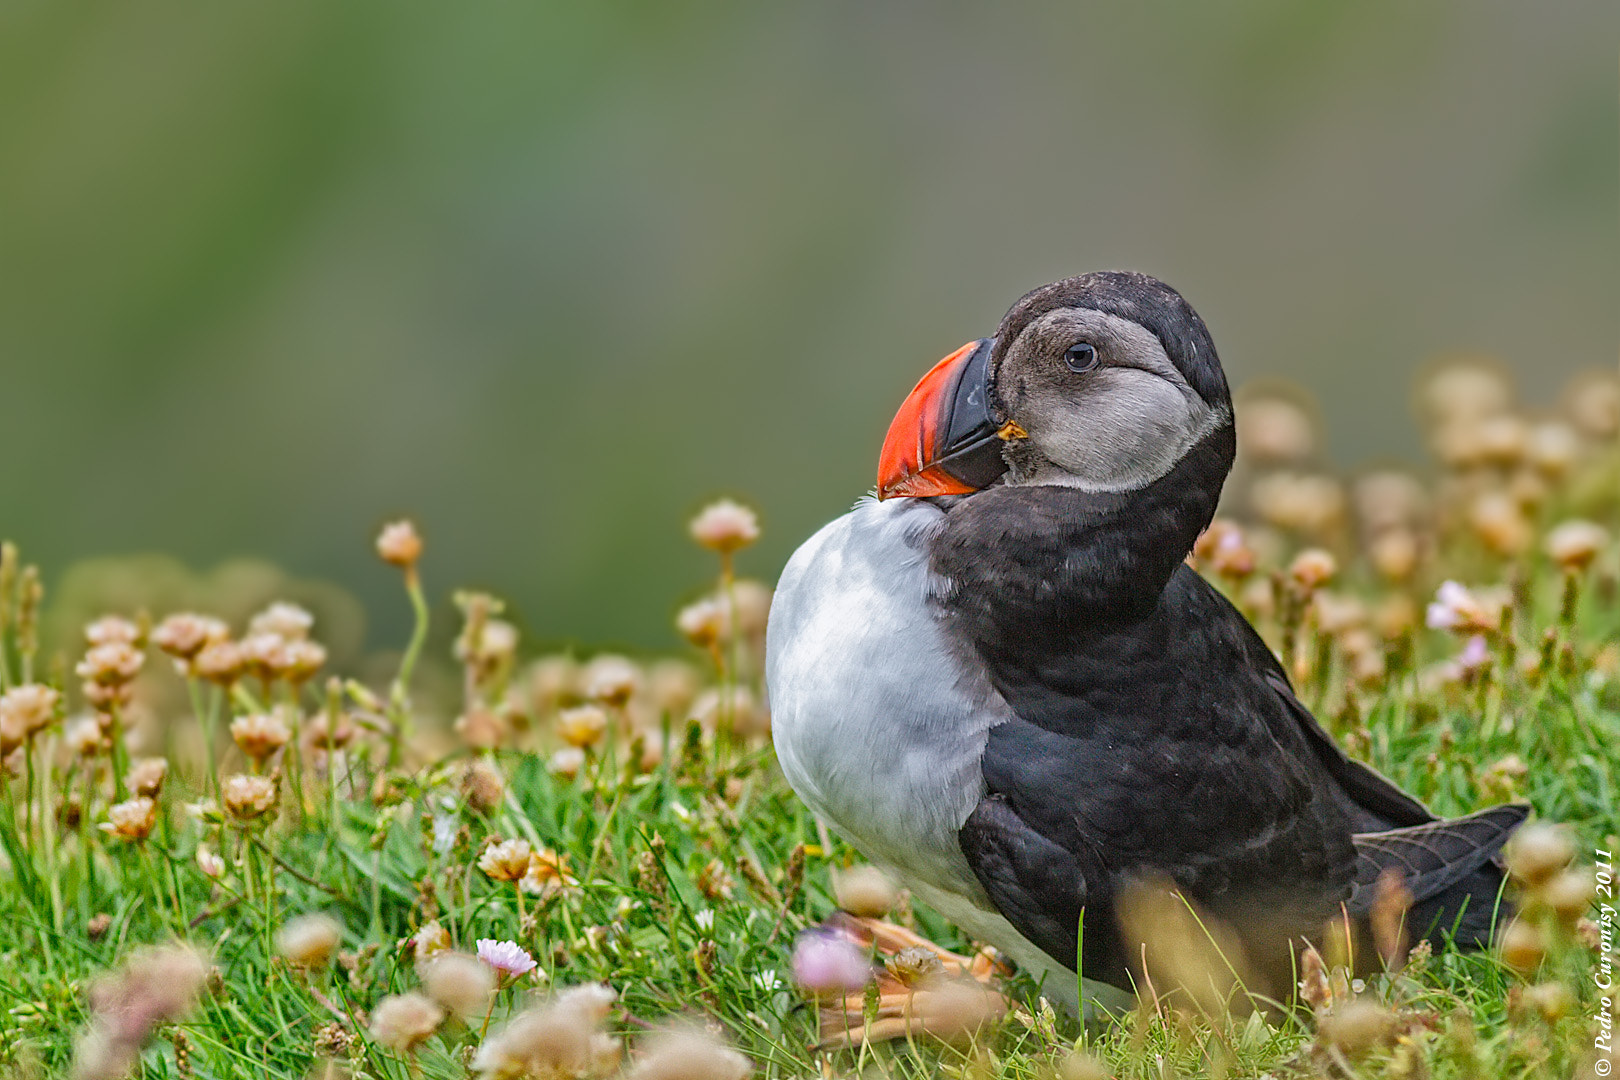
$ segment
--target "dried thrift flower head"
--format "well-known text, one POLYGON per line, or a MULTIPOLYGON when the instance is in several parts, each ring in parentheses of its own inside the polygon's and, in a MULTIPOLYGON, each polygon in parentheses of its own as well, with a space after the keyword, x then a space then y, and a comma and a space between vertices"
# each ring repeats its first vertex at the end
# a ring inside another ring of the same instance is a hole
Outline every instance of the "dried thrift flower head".
POLYGON ((1385 1043, 1393 1041, 1398 1031, 1398 1019, 1392 1011, 1366 998, 1344 1002, 1319 1020, 1318 1037, 1322 1044, 1333 1047, 1348 1057, 1358 1057, 1385 1043))
POLYGON ((480 939, 476 942, 477 958, 505 978, 516 978, 536 969, 537 963, 530 954, 515 942, 492 939, 480 939))
POLYGON ((496 748, 504 741, 506 733, 505 722, 496 711, 475 703, 469 711, 458 717, 452 728, 468 747, 475 750, 488 750, 496 748))
POLYGON ((554 655, 540 658, 528 667, 526 679, 531 707, 536 713, 547 712, 557 707, 558 703, 575 695, 579 676, 579 665, 572 657, 565 655, 554 655))
POLYGON ((1253 486, 1249 495, 1256 511, 1268 524, 1297 533, 1313 536, 1321 536, 1333 530, 1344 518, 1345 496, 1338 480, 1328 476, 1278 472, 1259 478, 1253 486))
POLYGON ((325 664, 328 655, 325 647, 316 642, 307 640, 294 640, 286 643, 274 657, 277 662, 273 674, 294 684, 301 684, 313 678, 325 664))
POLYGON ((200 871, 206 876, 212 878, 220 878, 225 871, 224 859, 205 845, 197 847, 195 855, 195 860, 200 871))
POLYGON ((1310 458, 1317 449, 1316 419, 1297 401, 1283 396, 1257 396, 1244 401, 1235 414, 1239 447, 1247 458, 1266 464, 1299 463, 1310 458))
POLYGON ((126 786, 138 796, 155 798, 159 795, 167 775, 168 763, 163 757, 142 757, 134 760, 126 776, 126 786))
POLYGON ((208 969, 202 956, 185 946, 140 949, 130 956, 121 971, 97 980, 88 991, 93 1023, 75 1051, 74 1075, 82 1080, 114 1080, 128 1075, 137 1063, 141 1047, 158 1025, 183 1020, 205 985, 208 969))
POLYGON ((192 671, 198 677, 219 685, 229 685, 237 681, 245 672, 246 658, 240 645, 228 640, 217 640, 204 645, 192 660, 192 671))
POLYGON ((1439 423, 1480 421, 1507 411, 1512 405, 1514 394, 1511 383, 1500 363, 1492 358, 1476 356, 1454 357, 1436 368, 1429 374, 1420 390, 1421 403, 1426 414, 1439 423))
POLYGON ((1468 520, 1471 527, 1488 548, 1501 555, 1518 555, 1528 550, 1533 539, 1533 529, 1520 506, 1519 501, 1510 494, 1499 490, 1481 492, 1468 507, 1468 520))
POLYGON ((373 1010, 369 1029, 373 1038, 387 1047, 399 1053, 411 1053, 420 1043, 431 1037, 445 1017, 444 1011, 431 999, 421 993, 410 992, 384 998, 373 1010))
POLYGON ((139 641, 139 629, 134 622, 116 615, 106 615, 87 625, 85 629, 85 637, 88 644, 93 646, 111 643, 120 643, 133 645, 139 641))
POLYGON ((583 673, 583 682, 586 695, 595 700, 614 707, 623 707, 640 688, 641 674, 636 665, 625 657, 611 654, 594 657, 586 666, 583 673))
POLYGON ((1337 561, 1328 551, 1313 547, 1299 553, 1290 564, 1289 573, 1294 582, 1307 591, 1319 589, 1330 581, 1337 574, 1337 561))
POLYGON ((1579 374, 1572 379, 1566 389, 1564 397, 1565 410, 1577 427, 1588 437, 1599 442, 1611 440, 1620 432, 1620 377, 1611 370, 1594 369, 1579 374))
POLYGON ((750 509, 730 499, 723 498, 704 508, 690 523, 690 531, 694 540, 703 547, 724 554, 729 554, 749 545, 759 538, 758 516, 750 509))
POLYGON ((843 871, 835 877, 835 894, 839 907, 856 916, 878 918, 885 916, 893 907, 897 899, 895 886, 886 874, 875 866, 861 865, 843 871))
POLYGON ((1366 532, 1375 534, 1390 529, 1419 526, 1429 514, 1429 495, 1423 484, 1410 473, 1394 469, 1385 469, 1366 473, 1354 482, 1353 493, 1356 512, 1361 526, 1366 532))
POLYGON ((314 913, 296 917, 283 925, 274 937, 278 951, 294 966, 308 970, 324 968, 329 964, 341 942, 342 926, 337 920, 326 914, 314 913))
POLYGON ((531 850, 527 840, 513 839, 491 844, 478 859, 478 867, 491 879, 499 881, 518 881, 528 872, 531 850))
POLYGON ((17 742, 25 740, 50 724, 55 716, 61 697, 57 690, 43 684, 29 683, 12 687, 0 696, 0 726, 16 734, 17 742))
POLYGON ((814 996, 840 996, 861 990, 873 977, 873 966, 867 953, 841 932, 816 927, 801 933, 795 944, 791 964, 795 981, 805 990, 814 996))
POLYGON ((462 774, 459 787, 470 807, 481 813, 492 813, 503 804, 506 788, 505 778, 498 766, 486 758, 480 757, 469 763, 462 774))
POLYGON ((291 730, 280 709, 274 712, 246 715, 235 718, 230 725, 231 734, 237 745, 246 756, 261 764, 287 744, 291 737, 291 730))
POLYGON ((279 601, 273 603, 250 619, 248 630, 249 635, 272 635, 288 642, 305 640, 314 625, 314 616, 301 606, 289 602, 279 601))
POLYGON ((531 854, 527 870, 520 881, 520 887, 524 892, 550 898, 558 892, 576 887, 579 881, 569 872, 567 856, 549 848, 543 848, 531 854))
POLYGON ((180 613, 168 616, 154 631, 151 639, 153 644, 166 653, 180 660, 191 660, 206 646, 213 642, 229 640, 229 628, 219 619, 192 613, 180 613))
POLYGON ((221 797, 227 812, 240 820, 249 820, 261 816, 271 808, 275 801, 276 785, 269 777, 241 774, 234 774, 221 779, 221 797))
POLYGON ((1482 596, 1472 592, 1457 582, 1449 580, 1442 583, 1437 590, 1435 600, 1427 606, 1426 625, 1432 629, 1446 629, 1460 634, 1493 633, 1500 628, 1505 604, 1496 598, 1482 596))
POLYGON ((1411 530, 1404 528, 1392 528, 1381 532, 1368 543, 1367 550, 1369 560, 1380 575, 1392 582, 1402 582, 1410 578, 1416 568, 1420 551, 1418 538, 1411 530))
POLYGON ((549 758, 547 768, 554 774, 569 780, 575 778, 584 766, 586 759, 584 749, 572 746, 557 749, 549 758))
POLYGON ((420 970, 423 988, 430 997, 448 1011, 467 1021, 482 1016, 488 1008, 496 986, 496 978, 491 966, 470 955, 446 952, 428 960, 420 970))
POLYGON ((92 758, 103 752, 107 745, 105 734, 101 726, 93 716, 83 716, 69 724, 65 732, 65 743, 74 754, 81 758, 92 758))
POLYGON ((1509 841, 1506 851, 1506 862, 1509 872, 1520 884, 1530 888, 1540 887, 1570 864, 1576 853, 1568 830, 1560 826, 1544 822, 1531 822, 1520 827, 1509 841))
POLYGON ((80 678, 105 686, 114 686, 128 683, 138 675, 144 663, 144 655, 131 644, 123 641, 110 641, 90 648, 75 669, 80 678))
POLYGON ((459 661, 490 669, 498 668, 511 662, 515 656, 519 639, 518 631, 514 625, 501 619, 489 618, 477 623, 470 623, 467 629, 455 644, 455 656, 459 661), (476 641, 469 640, 468 634, 476 629, 476 641))
POLYGON ((948 980, 937 988, 917 992, 914 999, 916 1014, 924 1031, 942 1041, 953 1043, 976 1040, 984 1030, 999 1023, 1009 1012, 1009 1004, 1001 995, 970 979, 948 980))
POLYGON ((423 924, 412 936, 411 943, 414 961, 419 965, 451 949, 451 941, 448 931, 435 919, 423 924))
POLYGON ((764 634, 774 591, 762 582, 747 577, 736 581, 732 586, 731 595, 736 614, 736 625, 742 634, 753 637, 764 634))
POLYGON ((689 718, 697 720, 704 731, 714 731, 725 717, 729 703, 732 730, 741 735, 761 735, 769 733, 770 715, 759 703, 750 689, 745 686, 734 686, 728 699, 717 687, 705 691, 693 702, 689 718))
POLYGON ((412 522, 401 520, 384 525, 376 540, 376 551, 385 562, 405 570, 413 569, 420 559, 424 545, 412 522))
POLYGON ((680 633, 699 648, 708 649, 729 637, 729 621, 727 607, 716 597, 708 596, 683 607, 677 615, 676 626, 680 633))
POLYGON ((1560 524, 1549 533, 1545 542, 1545 552, 1566 572, 1573 573, 1585 570, 1610 541, 1607 530, 1592 521, 1572 520, 1560 524))
POLYGON ((108 820, 98 826, 102 831, 126 841, 137 842, 144 841, 151 833, 157 823, 157 805, 151 798, 142 796, 114 804, 107 809, 108 820))
POLYGON ((1546 954, 1547 944, 1545 936, 1537 926, 1520 918, 1515 918, 1503 933, 1498 947, 1501 959, 1506 965, 1523 974, 1528 974, 1539 968, 1546 954))
POLYGON ((583 705, 562 710, 557 717, 555 728, 558 737, 571 746, 583 749, 593 746, 602 739, 606 731, 608 720, 605 710, 595 705, 583 705))
POLYGON ((649 1039, 645 1054, 628 1075, 632 1080, 745 1080, 754 1070, 746 1057, 700 1030, 676 1028, 649 1039))
POLYGON ((611 989, 593 984, 564 991, 546 1005, 522 1012, 480 1046, 470 1065, 485 1080, 514 1080, 531 1077, 603 1077, 615 1072, 619 1056, 618 1044, 599 1031, 616 996, 611 989))
POLYGON ((690 664, 680 660, 662 660, 651 665, 648 671, 648 694, 654 709, 660 714, 667 714, 672 717, 684 715, 699 691, 701 684, 698 674, 690 664))

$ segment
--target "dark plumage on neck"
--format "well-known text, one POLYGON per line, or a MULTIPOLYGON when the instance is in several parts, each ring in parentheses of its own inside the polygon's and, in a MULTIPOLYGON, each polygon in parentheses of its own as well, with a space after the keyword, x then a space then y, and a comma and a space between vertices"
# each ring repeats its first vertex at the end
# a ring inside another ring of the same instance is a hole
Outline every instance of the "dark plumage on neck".
POLYGON ((1050 649, 1068 653, 1089 638, 1114 632, 1151 614, 1166 585, 1212 517, 1235 450, 1235 432, 1229 421, 1195 444, 1168 472, 1139 490, 1100 493, 1057 485, 1005 485, 992 487, 954 503, 931 545, 932 568, 942 584, 940 600, 978 649, 987 655, 1022 655, 1026 660, 1050 649))

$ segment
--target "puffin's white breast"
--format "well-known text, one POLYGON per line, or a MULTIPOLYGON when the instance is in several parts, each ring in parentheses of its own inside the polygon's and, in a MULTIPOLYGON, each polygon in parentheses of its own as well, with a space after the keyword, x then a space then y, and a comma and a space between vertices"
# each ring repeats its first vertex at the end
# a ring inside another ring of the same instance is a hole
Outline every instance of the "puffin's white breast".
POLYGON ((982 675, 972 674, 949 645, 929 598, 926 540, 944 519, 942 510, 913 499, 863 500, 854 510, 823 528, 795 553, 782 574, 771 609, 767 634, 767 670, 773 735, 780 763, 790 783, 813 810, 869 856, 933 886, 987 901, 960 851, 956 832, 985 793, 979 764, 988 728, 1005 717, 1005 708, 982 675))

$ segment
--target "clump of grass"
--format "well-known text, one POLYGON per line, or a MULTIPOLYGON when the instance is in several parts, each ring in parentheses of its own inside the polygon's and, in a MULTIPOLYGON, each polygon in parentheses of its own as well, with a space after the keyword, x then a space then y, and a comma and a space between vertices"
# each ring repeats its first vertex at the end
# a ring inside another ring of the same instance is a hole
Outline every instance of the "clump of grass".
POLYGON ((1432 370, 1419 391, 1437 470, 1378 469, 1345 479, 1322 466, 1314 418, 1293 394, 1257 389, 1240 406, 1243 454, 1222 512, 1193 558, 1255 621, 1339 740, 1445 814, 1520 797, 1563 831, 1527 831, 1510 856, 1521 911, 1496 954, 1437 954, 1401 941, 1399 886, 1389 889, 1379 974, 1355 978, 1330 939, 1302 957, 1298 1000, 1255 1011, 1197 913, 1157 893, 1141 908, 1165 944, 1136 1010, 1085 1025, 1052 1009, 1036 987, 869 869, 812 818, 774 769, 761 670, 768 587, 736 576, 733 555, 760 531, 753 512, 727 500, 696 517, 691 536, 718 556, 714 584, 676 616, 691 655, 667 658, 531 656, 498 596, 455 593, 460 623, 445 656, 431 654, 424 539, 404 521, 382 529, 376 551, 397 574, 416 619, 392 671, 366 680, 328 667, 319 623, 303 608, 278 602, 236 628, 207 612, 121 612, 90 622, 76 655, 41 654, 41 575, 6 544, 0 561, 0 1070, 19 1076, 885 1076, 1117 1077, 1319 1075, 1396 1078, 1593 1075, 1612 1058, 1605 1035, 1620 730, 1620 381, 1587 375, 1560 415, 1525 412, 1495 369, 1473 361, 1432 370), (421 684, 449 668, 456 707, 438 720, 421 684))

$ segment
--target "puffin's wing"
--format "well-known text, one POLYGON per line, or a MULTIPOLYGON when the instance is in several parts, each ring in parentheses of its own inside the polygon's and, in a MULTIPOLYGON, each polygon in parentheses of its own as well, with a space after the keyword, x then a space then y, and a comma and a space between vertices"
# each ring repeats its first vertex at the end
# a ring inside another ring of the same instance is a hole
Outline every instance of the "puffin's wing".
MULTIPOLYGON (((1080 916, 1087 899, 1087 882, 1075 855, 1027 825, 1002 797, 992 796, 983 799, 960 828, 959 839, 965 857, 998 911, 1043 952, 1073 968, 1077 954, 1080 916)), ((1108 972, 1087 970, 1088 976, 1112 982, 1108 972)))
POLYGON ((1265 680, 1294 716, 1317 757, 1345 796, 1345 807, 1357 831, 1370 832, 1423 824, 1435 820, 1435 816, 1418 801, 1370 766, 1349 757, 1298 699, 1275 660, 1261 642, 1260 646, 1273 669, 1265 672, 1265 680))

